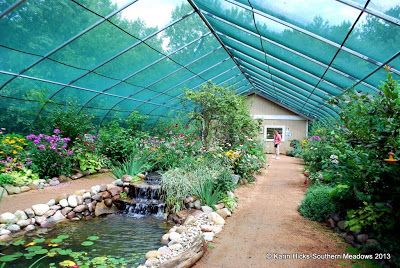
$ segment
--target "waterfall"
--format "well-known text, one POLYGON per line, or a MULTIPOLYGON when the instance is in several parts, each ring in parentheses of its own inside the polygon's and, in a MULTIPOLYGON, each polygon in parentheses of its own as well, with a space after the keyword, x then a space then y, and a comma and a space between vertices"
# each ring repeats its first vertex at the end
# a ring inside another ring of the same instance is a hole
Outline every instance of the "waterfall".
POLYGON ((133 184, 129 186, 129 190, 128 195, 132 200, 131 204, 126 204, 124 212, 129 216, 138 218, 143 217, 149 215, 153 215, 157 217, 163 217, 164 209, 165 205, 161 198, 161 187, 159 184, 155 184, 155 182, 158 182, 157 179, 154 179, 154 175, 148 179, 146 177, 145 181, 138 184, 133 184))

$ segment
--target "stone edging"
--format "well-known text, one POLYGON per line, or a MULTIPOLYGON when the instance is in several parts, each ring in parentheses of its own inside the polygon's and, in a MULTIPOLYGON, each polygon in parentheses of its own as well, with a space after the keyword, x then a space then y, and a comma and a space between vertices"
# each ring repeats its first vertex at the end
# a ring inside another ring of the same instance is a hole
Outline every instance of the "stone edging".
POLYGON ((176 225, 170 229, 167 233, 162 236, 161 241, 164 245, 157 250, 152 250, 146 253, 146 262, 137 268, 185 268, 193 266, 204 254, 207 248, 206 242, 212 241, 217 234, 221 232, 225 223, 225 218, 232 215, 227 208, 224 209, 222 204, 219 204, 219 211, 223 209, 229 211, 229 213, 220 213, 214 212, 212 208, 208 206, 202 206, 200 210, 194 209, 189 211, 189 215, 181 225, 176 225))
POLYGON ((93 185, 90 190, 83 190, 77 191, 73 194, 69 195, 65 194, 55 199, 51 199, 47 204, 37 204, 24 210, 17 210, 15 213, 7 212, 0 214, 0 241, 8 241, 13 239, 13 237, 36 229, 37 227, 44 228, 50 227, 59 222, 66 220, 74 220, 89 219, 95 216, 99 216, 105 214, 110 214, 119 211, 120 192, 127 190, 122 187, 117 186, 113 184, 93 185))
POLYGON ((14 195, 29 191, 31 190, 42 189, 46 187, 50 187, 59 185, 59 184, 70 180, 74 180, 91 175, 93 175, 110 172, 110 168, 109 170, 104 168, 99 170, 95 173, 82 172, 78 172, 72 176, 68 177, 64 175, 60 175, 59 177, 54 177, 48 181, 41 179, 36 180, 32 181, 29 185, 18 186, 8 185, 0 185, 0 196, 3 192, 2 197, 5 197, 9 195, 14 195))

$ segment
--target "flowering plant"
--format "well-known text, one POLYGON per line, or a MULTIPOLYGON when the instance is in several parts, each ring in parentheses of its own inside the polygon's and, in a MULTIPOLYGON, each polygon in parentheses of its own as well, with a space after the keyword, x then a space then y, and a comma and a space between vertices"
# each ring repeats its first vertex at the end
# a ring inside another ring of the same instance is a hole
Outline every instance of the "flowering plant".
POLYGON ((66 137, 61 137, 59 129, 54 129, 53 135, 37 134, 39 135, 31 134, 26 137, 27 139, 32 141, 34 145, 32 151, 32 160, 35 165, 40 176, 46 178, 63 174, 68 175, 70 174, 72 167, 72 158, 73 150, 68 148, 68 143, 70 142, 70 138, 66 137))
POLYGON ((96 142, 97 140, 97 136, 89 134, 85 134, 84 136, 78 136, 74 143, 74 159, 79 165, 80 170, 84 171, 88 171, 92 174, 106 165, 107 160, 105 156, 101 154, 100 150, 99 150, 96 142))

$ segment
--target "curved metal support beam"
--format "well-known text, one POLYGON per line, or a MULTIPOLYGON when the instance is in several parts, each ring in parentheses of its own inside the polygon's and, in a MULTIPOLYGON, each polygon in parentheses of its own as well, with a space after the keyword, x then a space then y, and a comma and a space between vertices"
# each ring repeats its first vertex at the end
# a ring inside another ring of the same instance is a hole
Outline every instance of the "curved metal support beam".
MULTIPOLYGON (((118 81, 118 82, 103 90, 101 91, 106 92, 117 86, 122 83, 126 82, 127 80, 144 71, 158 63, 165 59, 170 59, 170 57, 187 47, 209 35, 211 33, 206 33, 200 37, 179 48, 176 50, 156 60, 142 68, 128 75, 122 79, 118 81)), ((81 110, 85 108, 88 103, 89 103, 99 95, 95 95, 84 104, 81 108, 81 110)), ((180 64, 181 68, 180 67, 179 70, 184 69, 185 66, 181 65, 180 64)), ((213 52, 219 48, 215 48, 212 52, 213 52)))
MULTIPOLYGON (((139 39, 139 41, 133 44, 114 55, 81 75, 67 83, 67 86, 63 87, 62 87, 52 94, 49 99, 51 100, 52 99, 59 93, 68 86, 76 82, 80 79, 93 72, 99 68, 110 62, 116 58, 120 56, 129 51, 135 47, 143 43, 149 39, 155 36, 166 29, 174 25, 183 20, 194 13, 194 11, 191 12, 172 22, 160 30, 157 31, 147 36, 143 39, 139 39)), ((103 20, 107 20, 109 18, 108 16, 103 18, 103 20)), ((38 116, 44 108, 45 107, 42 108, 38 114, 38 116)))
MULTIPOLYGON (((171 72, 167 75, 158 79, 140 90, 133 93, 127 96, 133 96, 148 89, 152 91, 154 91, 155 90, 151 90, 150 87, 156 84, 169 77, 183 69, 185 69, 189 66, 198 61, 220 49, 220 47, 216 48, 214 50, 202 55, 202 56, 187 64, 178 69, 171 72)), ((120 104, 123 100, 121 100, 113 105, 112 108, 113 108, 120 104)), ((198 76, 198 74, 193 76, 192 77, 192 78, 198 76)), ((199 76, 202 80, 206 80, 204 79, 203 79, 199 76)), ((160 92, 156 91, 154 92, 158 93, 160 92)), ((162 94, 169 95, 165 93, 164 93, 162 94)), ((107 113, 106 116, 108 115, 107 113)))
MULTIPOLYGON (((163 92, 169 91, 178 87, 182 84, 194 78, 195 77, 192 77, 188 79, 172 87, 163 92)), ((165 101, 164 103, 167 103, 174 99, 181 99, 181 96, 184 94, 182 93, 178 95, 165 101)), ((233 67, 223 72, 216 76, 217 77, 229 72, 230 71, 236 68, 236 66, 233 67)), ((205 80, 205 81, 196 86, 192 88, 192 90, 197 88, 201 85, 211 80, 205 80)), ((139 106, 135 107, 136 110, 138 108, 144 105, 140 104, 139 106)), ((220 83, 222 83, 232 78, 232 77, 231 77, 220 83)), ((161 95, 161 94, 158 95, 150 99, 153 99, 161 95)), ((229 60, 229 58, 227 58, 222 62, 229 60)), ((237 74, 233 76, 234 77, 238 76, 240 74, 237 74)), ((210 69, 216 66, 215 64, 213 67, 207 69, 210 69)), ((222 63, 223 62, 216 64, 218 65, 222 63)), ((204 72, 208 70, 205 70, 201 72, 204 72)), ((214 76, 213 80, 215 78, 214 76)))
MULTIPOLYGON (((278 47, 288 52, 292 53, 324 68, 328 68, 328 64, 322 63, 324 62, 319 61, 314 58, 299 52, 284 45, 262 36, 262 40, 268 43, 278 47)), ((215 16, 205 11, 203 11, 206 15, 212 17, 212 18, 246 33, 257 37, 255 33, 240 26, 232 23, 224 19, 215 16)), ((330 70, 348 79, 352 80, 355 82, 361 81, 359 79, 345 72, 339 70, 329 65, 329 70, 330 70)), ((229 38, 240 44, 247 45, 254 49, 259 50, 258 48, 254 48, 252 45, 241 40, 236 39, 230 35, 217 31, 218 34, 227 38, 229 38)), ((372 85, 365 82, 362 82, 363 85, 372 89, 372 90, 379 91, 377 88, 372 85)), ((295 65, 290 64, 294 67, 295 65)), ((295 66, 298 68, 300 66, 295 66)), ((323 81, 330 82, 325 80, 323 81)))
POLYGON ((7 15, 13 11, 19 6, 27 0, 20 0, 18 1, 17 1, 10 6, 6 9, 0 14, 0 19, 7 15))
MULTIPOLYGON (((33 67, 40 63, 44 60, 52 55, 72 42, 88 32, 102 23, 121 11, 125 9, 133 4, 139 0, 134 0, 130 2, 129 2, 118 9, 114 11, 105 17, 99 20, 95 23, 74 36, 44 55, 43 57, 26 67, 21 71, 20 70, 19 74, 23 74, 29 70, 33 67)), ((7 85, 15 79, 17 77, 13 77, 5 82, 1 87, 0 85, 0 91, 7 85)))
MULTIPOLYGON (((329 64, 320 78, 318 82, 315 86, 315 87, 310 94, 311 95, 307 98, 309 99, 315 90, 321 82, 323 78, 326 74, 328 72, 329 68, 333 63, 337 56, 343 48, 345 43, 349 37, 351 33, 354 29, 356 25, 360 19, 365 10, 368 5, 370 1, 371 0, 367 0, 365 4, 363 9, 357 17, 355 21, 352 25, 350 29, 347 33, 340 46, 334 55, 329 64)), ((305 106, 307 102, 303 105, 303 107, 305 106)))
MULTIPOLYGON (((295 98, 304 103, 305 101, 306 96, 302 95, 295 91, 294 91, 291 89, 281 85, 280 86, 278 89, 277 87, 276 90, 282 93, 287 95, 285 99, 287 99, 287 101, 292 100, 290 99, 295 98), (289 94, 290 91, 294 95, 289 94), (304 98, 305 99, 300 98, 300 96, 304 98), (280 88, 281 86, 283 89, 280 88)), ((256 82, 259 86, 262 85, 269 87, 271 87, 271 86, 268 82, 263 80, 263 79, 256 77, 253 76, 251 79, 255 80, 255 84, 256 82)), ((318 106, 320 103, 316 101, 312 100, 314 101, 309 103, 309 104, 317 109, 320 106, 318 106)), ((330 115, 333 116, 333 114, 336 114, 336 111, 332 110, 334 112, 332 113, 327 112, 329 111, 321 110, 330 115)), ((268 78, 263 78, 266 79, 268 78)))
MULTIPOLYGON (((368 6, 364 11, 364 12, 379 18, 386 21, 387 22, 400 26, 400 20, 381 12, 374 9, 370 9, 368 6)), ((341 3, 359 10, 363 10, 363 6, 362 5, 352 1, 344 0, 334 0, 341 3)))
MULTIPOLYGON (((321 36, 306 30, 290 23, 282 20, 273 16, 267 14, 261 11, 256 9, 252 9, 245 5, 234 0, 222 0, 247 10, 277 23, 283 25, 296 31, 304 34, 313 38, 329 45, 336 48, 340 48, 339 44, 335 42, 325 38, 321 36)), ((344 45, 341 49, 351 54, 352 55, 378 66, 382 64, 382 63, 363 54, 346 47, 344 45)), ((391 67, 391 71, 396 72, 394 73, 400 74, 399 70, 392 68, 391 67)))
MULTIPOLYGON (((312 85, 302 79, 296 77, 291 75, 286 72, 281 70, 281 69, 270 66, 270 68, 286 76, 310 87, 311 88, 309 92, 314 88, 314 85, 312 85)), ((243 52, 236 49, 232 48, 233 51, 253 60, 264 66, 266 65, 264 62, 260 61, 249 55, 243 52)), ((240 60, 259 69, 261 69, 260 68, 251 63, 249 60, 246 60, 242 58, 240 58, 240 60)), ((333 95, 321 89, 317 88, 317 91, 324 95, 329 95, 333 96, 333 95)), ((307 90, 303 88, 306 92, 307 90)))
MULTIPOLYGON (((153 99, 163 94, 164 94, 170 90, 175 88, 179 85, 188 81, 192 79, 197 76, 193 76, 191 77, 172 87, 171 87, 157 95, 151 98, 153 99)), ((199 73, 199 74, 203 73, 228 60, 230 58, 228 57, 222 61, 206 69, 199 73)), ((131 113, 136 109, 142 106, 140 105, 134 107, 131 113)), ((108 114, 106 114, 101 121, 100 124, 101 125, 108 114)), ((129 113, 128 117, 130 115, 129 113)), ((132 95, 134 95, 133 93, 132 95)))
MULTIPOLYGON (((123 99, 127 99, 132 100, 138 102, 145 103, 162 106, 172 109, 175 107, 171 107, 167 105, 159 104, 148 101, 141 100, 129 97, 118 95, 116 94, 106 93, 92 89, 84 87, 69 85, 68 87, 84 91, 95 93, 100 93, 107 96, 115 97, 123 99)), ((31 80, 38 81, 51 84, 63 86, 66 86, 66 84, 54 81, 25 75, 8 72, 0 70, 0 74, 10 75, 17 78, 17 77, 31 80)))

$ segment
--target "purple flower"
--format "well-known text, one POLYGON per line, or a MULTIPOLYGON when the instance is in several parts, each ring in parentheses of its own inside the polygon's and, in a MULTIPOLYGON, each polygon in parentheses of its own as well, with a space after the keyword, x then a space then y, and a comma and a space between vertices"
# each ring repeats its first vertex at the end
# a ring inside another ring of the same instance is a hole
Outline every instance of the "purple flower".
POLYGON ((67 137, 68 138, 63 138, 63 141, 67 143, 67 142, 71 141, 71 139, 67 137))
POLYGON ((67 153, 68 156, 73 154, 73 150, 68 150, 67 153))
POLYGON ((36 137, 36 135, 32 134, 30 134, 25 137, 29 140, 34 140, 36 137))
POLYGON ((32 142, 35 144, 36 144, 40 143, 40 139, 36 139, 32 142))
POLYGON ((32 161, 28 161, 24 164, 28 166, 32 164, 32 161))
POLYGON ((57 149, 57 144, 52 144, 50 148, 50 149, 55 150, 57 149))
POLYGON ((42 144, 37 147, 37 148, 42 151, 45 150, 45 145, 42 144))
POLYGON ((58 128, 54 129, 53 133, 55 134, 59 134, 61 132, 60 129, 56 129, 58 128))
POLYGON ((321 141, 321 140, 320 136, 312 136, 312 138, 311 136, 309 140, 312 141, 321 141))

